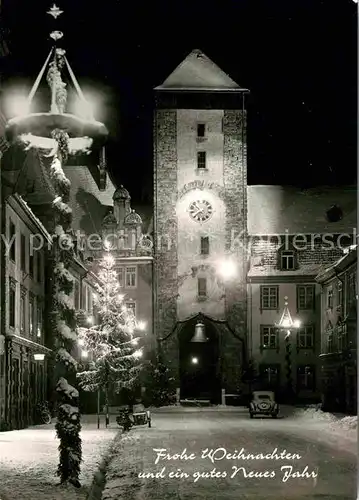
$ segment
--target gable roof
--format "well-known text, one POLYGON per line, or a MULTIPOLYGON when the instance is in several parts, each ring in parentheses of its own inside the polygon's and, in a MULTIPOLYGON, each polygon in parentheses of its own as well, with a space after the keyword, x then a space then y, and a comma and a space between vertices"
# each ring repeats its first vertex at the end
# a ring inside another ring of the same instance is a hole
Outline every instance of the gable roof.
POLYGON ((161 85, 155 88, 155 90, 189 90, 232 91, 245 91, 248 89, 243 89, 213 62, 201 51, 197 49, 191 52, 176 68, 166 79, 161 85))
POLYGON ((248 232, 253 235, 282 234, 308 233, 352 233, 357 226, 357 186, 331 187, 326 186, 305 190, 289 186, 256 185, 247 187, 248 214, 248 232), (325 213, 334 205, 340 207, 343 213, 342 219, 336 222, 329 222, 325 213))

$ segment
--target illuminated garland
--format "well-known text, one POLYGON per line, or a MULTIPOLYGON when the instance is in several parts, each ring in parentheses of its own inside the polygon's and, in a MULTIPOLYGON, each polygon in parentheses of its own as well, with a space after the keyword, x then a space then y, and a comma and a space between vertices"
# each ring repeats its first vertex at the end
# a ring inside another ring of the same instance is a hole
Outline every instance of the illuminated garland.
MULTIPOLYGON (((53 203, 55 214, 55 234, 53 238, 53 250, 54 262, 53 285, 54 289, 53 300, 52 327, 55 335, 57 384, 56 389, 58 396, 58 408, 57 421, 55 427, 57 435, 60 441, 59 448, 60 455, 57 473, 62 484, 68 482, 80 488, 79 476, 82 457, 82 448, 80 434, 81 428, 79 406, 79 393, 73 385, 76 381, 77 362, 73 357, 71 353, 76 343, 76 321, 75 310, 70 297, 73 287, 73 279, 69 270, 74 254, 74 247, 71 233, 72 211, 68 204, 70 196, 70 189, 71 185, 63 170, 63 164, 67 161, 69 153, 69 135, 64 130, 54 129, 51 134, 57 145, 56 150, 52 152, 53 157, 49 172, 52 183, 56 191, 57 196, 53 203)), ((47 79, 53 98, 52 102, 57 108, 53 112, 64 113, 67 97, 66 85, 62 80, 60 71, 64 63, 64 51, 58 48, 48 70, 47 79)))

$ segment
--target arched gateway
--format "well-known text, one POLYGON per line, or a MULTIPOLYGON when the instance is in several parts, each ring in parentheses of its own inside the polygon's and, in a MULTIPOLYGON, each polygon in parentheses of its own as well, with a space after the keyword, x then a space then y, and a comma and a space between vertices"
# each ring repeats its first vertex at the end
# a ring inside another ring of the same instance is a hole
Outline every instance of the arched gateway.
POLYGON ((221 378, 220 355, 220 335, 214 323, 204 316, 197 316, 184 323, 178 332, 179 348, 179 373, 180 391, 181 399, 207 399, 215 404, 219 404, 221 400, 221 378))
POLYGON ((229 326, 226 321, 214 319, 206 315, 199 313, 183 321, 178 321, 170 334, 163 338, 159 339, 161 351, 164 355, 164 359, 171 369, 171 374, 175 379, 178 393, 180 400, 207 400, 212 404, 222 404, 222 391, 231 393, 236 392, 240 384, 244 358, 244 342, 229 326))

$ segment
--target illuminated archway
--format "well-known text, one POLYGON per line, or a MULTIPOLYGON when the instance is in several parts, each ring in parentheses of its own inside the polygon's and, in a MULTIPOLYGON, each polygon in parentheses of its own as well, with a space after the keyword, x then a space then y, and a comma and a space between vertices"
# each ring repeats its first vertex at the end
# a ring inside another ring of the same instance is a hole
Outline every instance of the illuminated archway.
POLYGON ((178 334, 179 335, 180 387, 181 400, 189 399, 204 400, 208 400, 213 404, 219 404, 221 400, 221 379, 220 356, 219 333, 214 323, 204 316, 197 316, 184 323, 178 334), (196 326, 199 322, 203 325, 200 337, 204 335, 206 341, 198 341, 198 329, 196 335, 196 326))

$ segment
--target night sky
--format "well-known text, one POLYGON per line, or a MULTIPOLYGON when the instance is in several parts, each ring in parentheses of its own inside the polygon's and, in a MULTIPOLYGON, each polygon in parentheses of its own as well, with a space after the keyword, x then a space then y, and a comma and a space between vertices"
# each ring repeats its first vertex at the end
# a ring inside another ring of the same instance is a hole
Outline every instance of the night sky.
POLYGON ((357 4, 350 0, 283 0, 181 1, 123 2, 116 0, 97 2, 82 0, 59 0, 56 4, 65 11, 56 23, 46 12, 53 3, 49 1, 3 0, 2 23, 10 32, 8 38, 11 55, 2 61, 5 87, 23 82, 29 90, 52 45, 47 33, 56 28, 64 32, 63 47, 76 76, 86 92, 95 95, 99 104, 96 118, 105 122, 111 132, 108 147, 109 164, 116 182, 126 184, 136 202, 150 200, 152 193, 152 131, 153 87, 158 86, 193 49, 199 48, 240 85, 251 90, 248 100, 248 184, 293 184, 304 188, 317 185, 356 183, 357 103, 357 4))

